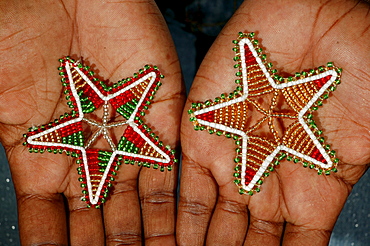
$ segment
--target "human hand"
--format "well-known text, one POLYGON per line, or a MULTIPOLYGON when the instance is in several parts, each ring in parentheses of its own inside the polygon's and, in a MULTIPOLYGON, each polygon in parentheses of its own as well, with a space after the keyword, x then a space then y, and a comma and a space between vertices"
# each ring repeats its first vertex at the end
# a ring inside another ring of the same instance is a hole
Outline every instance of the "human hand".
MULTIPOLYGON (((2 30, 1 34, 0 109, 0 139, 5 148, 11 170, 17 196, 20 234, 22 245, 44 244, 67 245, 106 245, 126 244, 139 245, 144 242, 148 245, 174 245, 176 168, 170 173, 123 164, 119 170, 107 203, 100 209, 86 208, 86 203, 81 201, 82 191, 76 170, 78 166, 75 159, 64 154, 56 155, 49 153, 39 154, 29 153, 22 137, 29 127, 46 124, 71 110, 67 106, 57 69, 59 58, 68 55, 75 59, 83 59, 84 65, 90 65, 99 78, 113 82, 130 77, 146 64, 157 65, 165 77, 144 120, 160 138, 165 143, 175 148, 179 140, 178 131, 183 99, 179 63, 167 29, 158 9, 152 0, 137 2, 126 1, 107 3, 90 3, 78 1, 1 1, 0 6, 2 14, 0 19, 2 30)), ((99 138, 96 145, 105 149, 104 139, 99 138)), ((118 118, 124 119, 119 115, 113 115, 118 118)), ((118 140, 121 135, 114 135, 118 140)))
POLYGON ((183 155, 179 209, 177 227, 177 238, 180 245, 309 245, 326 245, 329 240, 332 228, 353 186, 366 170, 370 161, 368 136, 369 136, 368 124, 370 115, 365 109, 369 108, 368 91, 365 85, 370 82, 367 68, 370 64, 369 53, 369 5, 352 1, 291 1, 245 1, 218 37, 204 60, 193 84, 183 116, 181 132, 183 155), (267 177, 261 187, 261 192, 252 196, 239 195, 238 189, 233 182, 235 146, 232 140, 202 132, 195 132, 186 112, 192 102, 203 102, 234 90, 235 73, 232 46, 231 42, 240 31, 255 32, 269 60, 278 71, 291 74, 323 65, 332 60, 336 66, 343 68, 342 82, 316 114, 328 142, 336 151, 339 159, 338 172, 325 176, 288 161, 281 162, 278 168, 267 177))

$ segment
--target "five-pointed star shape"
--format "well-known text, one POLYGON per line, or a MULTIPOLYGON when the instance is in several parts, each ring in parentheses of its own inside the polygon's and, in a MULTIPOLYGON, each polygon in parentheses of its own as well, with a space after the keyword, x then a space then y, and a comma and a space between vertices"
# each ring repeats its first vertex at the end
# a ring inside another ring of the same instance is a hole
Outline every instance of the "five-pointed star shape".
POLYGON ((233 59, 238 62, 235 66, 239 71, 235 74, 239 77, 236 81, 239 85, 234 92, 227 96, 223 94, 213 102, 209 100, 204 103, 194 103, 189 111, 190 119, 193 123, 196 130, 208 130, 211 134, 224 135, 235 140, 237 145, 235 182, 239 187, 240 194, 248 193, 252 195, 254 191, 258 192, 265 176, 268 176, 274 165, 278 165, 280 161, 286 158, 295 162, 302 162, 304 167, 309 167, 317 170, 320 175, 324 170, 326 175, 335 170, 338 160, 335 156, 335 151, 331 150, 329 145, 323 144, 324 139, 321 135, 322 131, 317 128, 314 119, 314 113, 322 103, 336 87, 340 82, 340 69, 329 63, 327 67, 320 67, 315 70, 299 73, 292 77, 284 78, 276 74, 278 72, 272 69, 272 64, 266 62, 266 55, 262 54, 262 50, 258 45, 258 40, 254 40, 254 33, 247 34, 239 33, 239 39, 234 41, 234 50, 237 54, 233 59), (293 121, 285 131, 281 132, 277 129, 274 122, 276 118, 287 119, 293 121), (283 97, 284 101, 290 108, 289 112, 283 111, 277 111, 277 101, 279 97, 283 97), (247 125, 253 121, 249 115, 251 108, 263 116, 253 124, 247 125), (261 136, 258 132, 266 123, 272 137, 261 136), (256 100, 262 97, 271 101, 267 110, 256 100))
POLYGON ((77 162, 80 166, 78 170, 82 184, 84 195, 83 199, 90 205, 97 207, 104 201, 118 168, 122 161, 128 164, 136 164, 163 170, 166 166, 170 171, 173 164, 177 161, 174 157, 174 151, 163 145, 142 119, 156 92, 161 84, 160 80, 162 76, 157 68, 147 65, 132 77, 109 86, 93 76, 93 72, 87 68, 67 57, 60 59, 61 65, 59 69, 69 106, 73 110, 53 122, 39 127, 32 127, 25 136, 26 140, 25 144, 30 148, 30 152, 42 152, 46 149, 50 152, 59 153, 65 152, 77 158, 77 162), (118 143, 114 143, 108 129, 126 125, 121 138, 118 143), (109 145, 110 151, 100 150, 92 147, 101 134, 109 145), (91 119, 88 115, 103 106, 103 114, 101 122, 91 119), (109 122, 109 108, 114 112, 118 112, 124 120, 109 122), (90 138, 86 139, 87 134, 83 128, 83 122, 97 130, 91 134, 90 138))

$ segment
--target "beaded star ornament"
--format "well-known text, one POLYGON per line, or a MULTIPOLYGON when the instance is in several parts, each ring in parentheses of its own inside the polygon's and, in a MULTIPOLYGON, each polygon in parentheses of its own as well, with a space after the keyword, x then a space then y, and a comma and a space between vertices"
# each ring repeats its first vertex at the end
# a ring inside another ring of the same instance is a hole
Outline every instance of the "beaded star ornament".
POLYGON ((88 66, 84 66, 68 57, 59 60, 61 64, 59 68, 67 103, 71 110, 52 122, 38 127, 31 127, 28 133, 24 134, 25 144, 31 153, 42 153, 46 151, 53 153, 65 153, 75 158, 78 165, 78 172, 83 194, 82 200, 87 202, 88 206, 99 208, 101 204, 105 202, 118 170, 122 163, 154 168, 162 171, 166 169, 171 170, 173 164, 177 162, 174 156, 174 151, 168 146, 164 146, 148 125, 144 123, 144 116, 153 100, 155 94, 161 85, 160 81, 163 77, 156 66, 147 65, 132 77, 124 79, 110 86, 106 83, 96 78, 88 66), (109 150, 103 150, 94 146, 95 142, 102 138, 106 140, 109 150), (122 135, 117 141, 111 136, 111 132, 122 127, 122 135), (120 120, 111 121, 110 116, 118 113, 120 120), (100 112, 101 117, 95 117, 100 112))
POLYGON ((237 78, 235 81, 238 85, 231 94, 223 94, 213 101, 209 100, 203 103, 193 103, 188 112, 195 130, 207 130, 210 134, 223 135, 235 141, 236 147, 234 182, 239 186, 239 193, 252 195, 259 191, 265 177, 269 175, 282 160, 286 160, 301 164, 305 167, 317 170, 319 175, 337 171, 337 165, 339 161, 336 157, 336 152, 327 144, 322 132, 315 122, 316 112, 340 82, 341 69, 334 66, 331 62, 324 66, 301 72, 289 77, 282 77, 272 68, 272 64, 266 61, 266 57, 259 46, 254 33, 239 33, 238 39, 233 41, 236 54, 234 58, 237 78), (281 121, 289 121, 288 127, 281 126, 281 121), (262 104, 267 101, 267 105, 262 104), (281 105, 285 105, 283 109, 281 105))

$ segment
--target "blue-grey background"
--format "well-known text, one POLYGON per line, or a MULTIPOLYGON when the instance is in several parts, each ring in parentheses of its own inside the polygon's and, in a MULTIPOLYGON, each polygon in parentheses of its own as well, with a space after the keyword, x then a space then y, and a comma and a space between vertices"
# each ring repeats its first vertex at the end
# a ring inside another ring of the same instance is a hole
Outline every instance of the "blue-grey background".
MULTIPOLYGON (((187 90, 188 91, 196 71, 203 57, 223 26, 241 3, 243 0, 187 0, 177 1, 159 0, 157 3, 165 17, 169 27, 178 52, 183 72, 187 90)), ((370 172, 368 171, 355 186, 347 201, 334 229, 330 242, 330 246, 370 246, 370 192, 370 172)), ((9 167, 2 147, 0 144, 0 245, 14 246, 19 245, 16 201, 9 167)))

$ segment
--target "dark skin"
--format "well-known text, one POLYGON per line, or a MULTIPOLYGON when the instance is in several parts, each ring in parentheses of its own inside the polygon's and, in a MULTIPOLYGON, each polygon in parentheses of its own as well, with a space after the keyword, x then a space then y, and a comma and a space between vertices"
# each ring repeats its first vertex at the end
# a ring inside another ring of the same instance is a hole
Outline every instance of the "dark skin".
POLYGON ((91 66, 99 78, 113 82, 131 76, 146 64, 157 65, 166 78, 162 80, 162 84, 144 120, 160 138, 163 142, 175 148, 179 141, 180 116, 183 106, 184 97, 179 64, 175 49, 164 21, 154 2, 150 0, 140 1, 124 1, 108 3, 72 1, 0 1, 1 48, 0 93, 0 139, 6 150, 17 196, 21 245, 122 245, 174 245, 175 209, 176 168, 172 171, 163 173, 158 170, 123 165, 119 172, 109 199, 102 209, 88 209, 85 202, 80 200, 82 194, 74 159, 65 155, 43 154, 30 154, 22 144, 22 136, 29 127, 45 124, 59 117, 62 113, 71 111, 66 106, 57 68, 59 58, 68 55, 77 60, 82 59, 85 64, 91 66))
POLYGON ((369 80, 370 52, 370 7, 366 2, 340 0, 334 1, 307 0, 301 1, 296 0, 274 1, 265 1, 245 1, 223 30, 205 57, 194 81, 183 115, 181 133, 183 156, 183 164, 177 228, 177 243, 181 245, 327 245, 334 225, 347 198, 353 187, 367 169, 370 158, 369 124, 370 120, 369 80), (231 40, 236 39, 239 31, 256 32, 269 59, 278 70, 291 74, 307 69, 314 68, 332 61, 339 67, 343 68, 342 82, 318 112, 319 125, 324 131, 327 141, 337 152, 340 160, 337 173, 326 176, 288 161, 281 162, 280 167, 267 178, 261 188, 261 192, 253 196, 239 195, 238 189, 233 182, 235 144, 227 138, 194 131, 187 112, 192 102, 203 102, 234 90, 235 73, 231 40))

